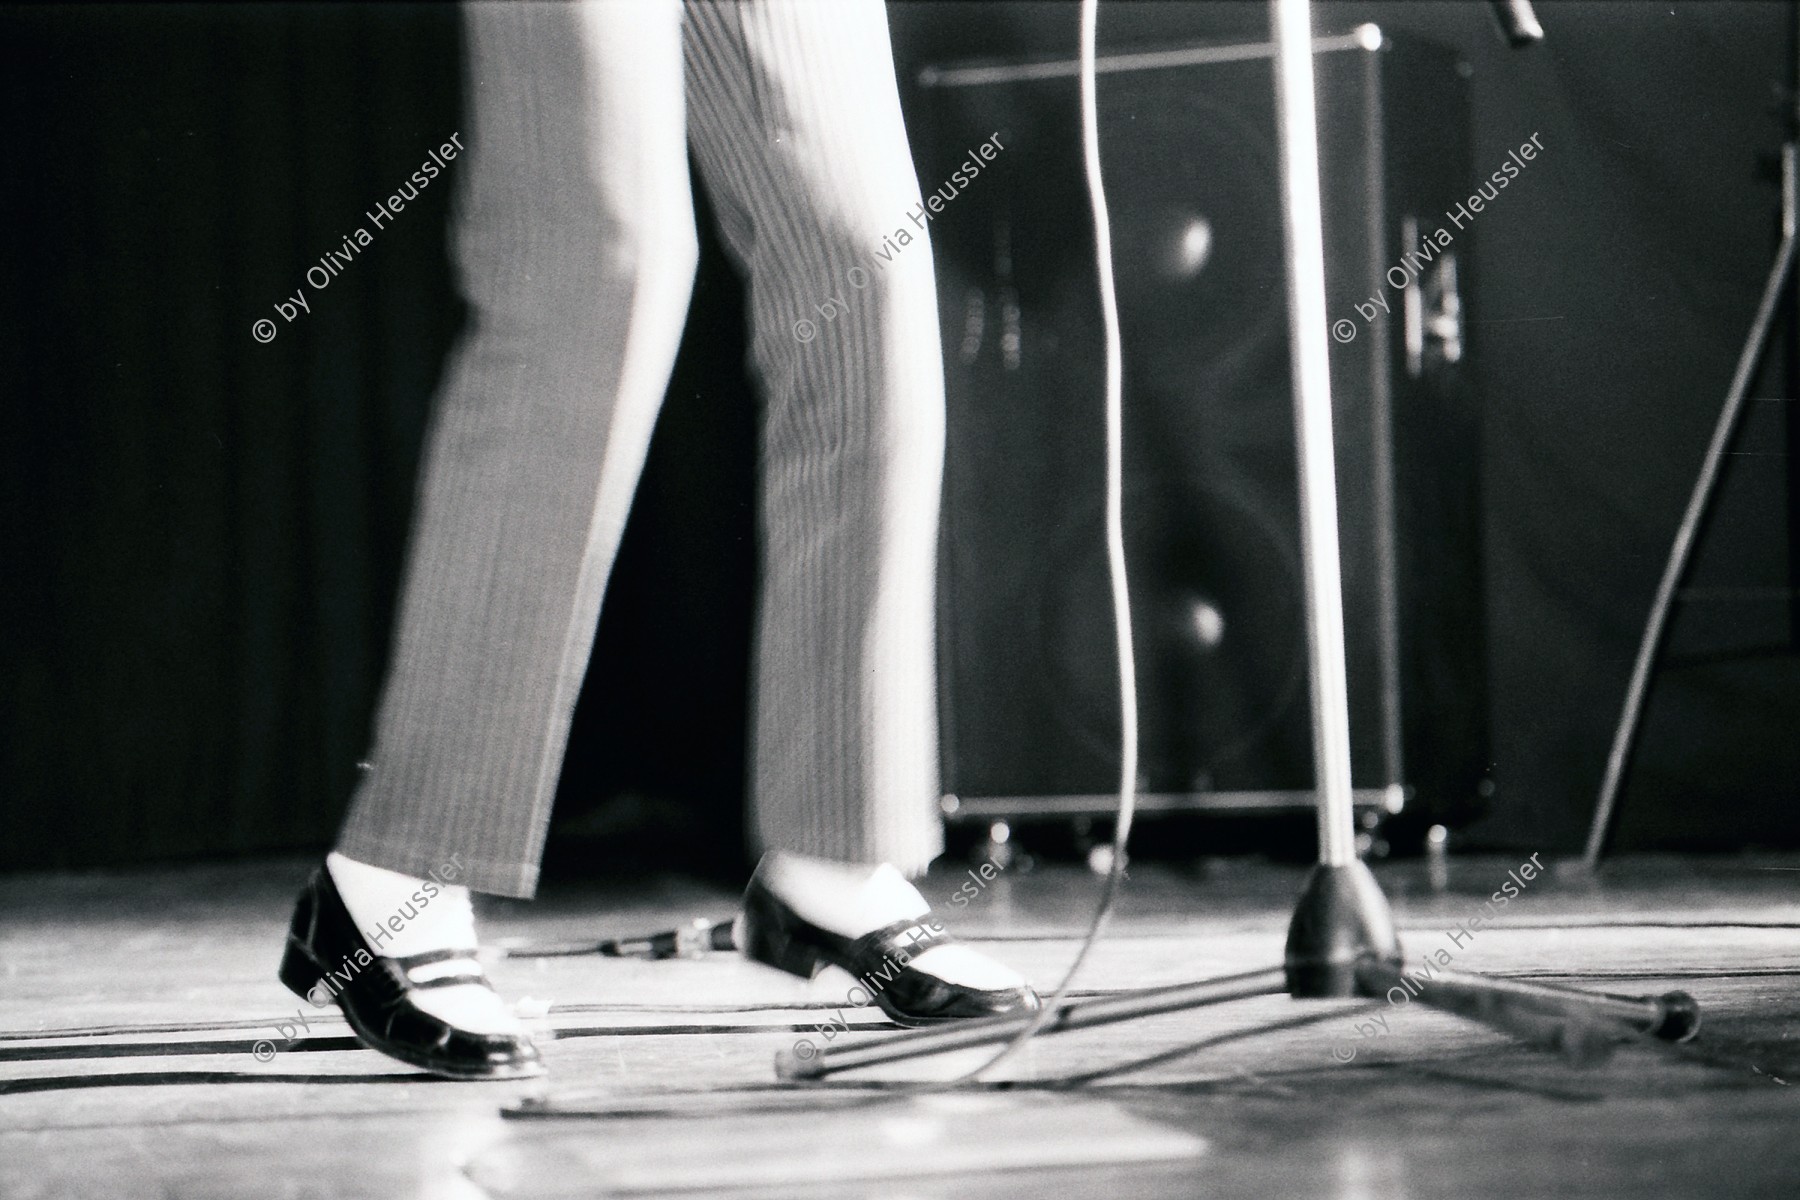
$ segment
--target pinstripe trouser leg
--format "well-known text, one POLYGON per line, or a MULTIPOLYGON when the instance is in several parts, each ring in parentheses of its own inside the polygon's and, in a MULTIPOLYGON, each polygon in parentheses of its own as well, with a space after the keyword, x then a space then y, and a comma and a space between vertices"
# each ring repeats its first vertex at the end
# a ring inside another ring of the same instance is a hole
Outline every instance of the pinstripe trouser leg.
MULTIPOLYGON (((606 582, 679 337, 695 256, 683 136, 682 39, 675 5, 629 0, 580 6, 467 5, 471 130, 459 192, 457 258, 472 319, 447 372, 428 442, 394 648, 376 724, 375 747, 338 843, 349 857, 417 875, 459 853, 477 890, 531 895, 549 809, 606 582)), ((690 6, 686 81, 695 153, 718 199, 727 239, 751 273, 754 359, 767 399, 762 443, 764 564, 756 681, 754 828, 763 845, 918 869, 939 849, 930 603, 943 413, 929 253, 921 243, 876 272, 868 251, 917 204, 879 0, 690 6), (809 344, 795 339, 795 323, 829 293, 847 308, 809 344), (850 297, 843 281, 851 264, 876 277, 850 297)))
POLYGON ((936 539, 944 438, 943 387, 932 262, 924 231, 906 218, 920 203, 896 91, 884 6, 877 0, 788 0, 762 3, 689 4, 686 27, 690 139, 729 242, 751 280, 752 354, 766 402, 761 443, 763 558, 754 695, 753 832, 763 846, 853 861, 887 861, 915 873, 940 851, 933 630, 936 539), (883 261, 873 251, 902 225, 915 241, 883 261))

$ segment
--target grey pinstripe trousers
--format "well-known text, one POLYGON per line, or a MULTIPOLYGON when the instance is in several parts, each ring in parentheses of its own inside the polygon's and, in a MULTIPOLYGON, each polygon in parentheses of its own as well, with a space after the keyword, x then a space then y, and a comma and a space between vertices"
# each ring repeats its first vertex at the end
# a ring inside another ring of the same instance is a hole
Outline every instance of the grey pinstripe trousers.
POLYGON ((716 199, 723 236, 751 278, 752 358, 765 397, 760 449, 763 558, 755 661, 751 827, 761 846, 918 871, 939 851, 932 583, 943 442, 942 384, 930 247, 918 243, 879 263, 872 252, 918 204, 881 0, 756 0, 734 3, 629 0, 575 5, 466 5, 470 123, 457 194, 455 256, 472 320, 449 363, 428 439, 392 657, 376 722, 374 748, 338 841, 346 856, 415 875, 459 852, 475 889, 520 897, 533 893, 552 797, 604 590, 684 322, 696 256, 687 146, 716 199), (828 295, 846 303, 829 322, 817 308, 828 295))

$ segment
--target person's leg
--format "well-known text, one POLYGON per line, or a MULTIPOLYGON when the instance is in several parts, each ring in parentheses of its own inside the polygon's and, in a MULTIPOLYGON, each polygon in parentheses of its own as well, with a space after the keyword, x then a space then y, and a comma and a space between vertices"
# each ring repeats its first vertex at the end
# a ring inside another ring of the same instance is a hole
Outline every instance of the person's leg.
POLYGON ((754 698, 753 831, 763 847, 849 862, 889 862, 914 875, 940 852, 933 629, 936 540, 944 429, 942 378, 932 265, 926 232, 907 215, 919 209, 919 192, 900 112, 884 6, 879 0, 769 0, 743 4, 690 2, 685 27, 690 140, 728 242, 751 276, 752 355, 765 394, 761 452, 763 561, 754 698), (913 239, 883 260, 874 253, 900 227, 913 239))
POLYGON ((919 874, 941 850, 935 699, 934 576, 944 431, 943 390, 934 282, 919 193, 900 112, 884 6, 879 0, 754 0, 742 4, 690 0, 685 27, 690 140, 729 245, 751 276, 752 354, 765 397, 761 447, 763 558, 756 666, 753 781, 754 833, 768 852, 746 892, 741 932, 751 958, 803 975, 829 963, 884 982, 875 1000, 897 1021, 916 1023, 1030 1010, 1039 1001, 1018 974, 950 938, 906 876, 919 874))
POLYGON ((696 258, 684 125, 678 4, 655 0, 573 5, 467 4, 469 125, 462 139, 455 250, 471 320, 446 372, 427 446, 393 652, 377 721, 374 750, 337 844, 342 856, 416 877, 458 854, 473 889, 519 897, 532 894, 554 790, 607 579, 679 341, 696 258))
POLYGON ((466 4, 468 125, 459 134, 455 256, 470 319, 446 369, 428 436, 395 637, 370 758, 336 847, 298 902, 280 978, 316 1003, 335 999, 365 1042, 399 1059, 448 1076, 488 1078, 536 1073, 537 1053, 473 960, 476 939, 469 889, 524 897, 533 892, 553 794, 606 583, 680 338, 697 255, 686 152, 679 7, 675 0, 614 0, 574 5, 466 4))

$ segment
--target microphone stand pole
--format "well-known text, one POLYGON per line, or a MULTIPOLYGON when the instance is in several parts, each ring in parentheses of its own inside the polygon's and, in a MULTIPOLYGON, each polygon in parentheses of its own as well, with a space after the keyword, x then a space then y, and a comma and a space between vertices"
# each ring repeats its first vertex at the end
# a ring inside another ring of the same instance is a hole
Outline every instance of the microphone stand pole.
MULTIPOLYGON (((1622 1036, 1643 1032, 1669 1040, 1688 1040, 1698 1029, 1698 1006, 1684 992, 1655 997, 1612 996, 1428 968, 1424 977, 1408 975, 1385 896, 1355 852, 1349 745, 1348 699, 1331 401, 1323 239, 1309 0, 1270 0, 1281 142, 1291 355, 1294 381, 1317 794, 1319 855, 1292 916, 1282 966, 1210 980, 1063 1004, 1044 1021, 1038 1036, 1285 991, 1294 998, 1380 997, 1397 988, 1414 998, 1584 1060, 1622 1036)), ((1010 1041, 1032 1019, 1008 1017, 958 1023, 859 1045, 829 1048, 803 1060, 787 1049, 777 1055, 776 1070, 785 1079, 815 1079, 860 1067, 1010 1041)))

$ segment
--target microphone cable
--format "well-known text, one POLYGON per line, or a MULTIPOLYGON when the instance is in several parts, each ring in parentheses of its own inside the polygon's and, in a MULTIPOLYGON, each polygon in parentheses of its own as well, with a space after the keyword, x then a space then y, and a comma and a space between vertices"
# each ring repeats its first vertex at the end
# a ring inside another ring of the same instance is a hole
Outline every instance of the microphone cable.
POLYGON ((1135 663, 1123 529, 1123 430, 1122 355, 1109 214, 1101 168, 1097 102, 1096 40, 1098 0, 1081 0, 1079 74, 1084 173, 1092 220, 1104 343, 1105 377, 1105 537, 1118 670, 1121 735, 1117 818, 1111 846, 1111 860, 1100 898, 1080 948, 1051 996, 1017 1035, 989 1059, 945 1086, 971 1082, 1022 1049, 1038 1031, 1054 1020, 1075 979, 1111 918, 1122 885, 1129 836, 1135 812, 1139 750, 1135 663))

